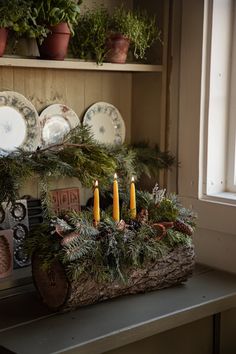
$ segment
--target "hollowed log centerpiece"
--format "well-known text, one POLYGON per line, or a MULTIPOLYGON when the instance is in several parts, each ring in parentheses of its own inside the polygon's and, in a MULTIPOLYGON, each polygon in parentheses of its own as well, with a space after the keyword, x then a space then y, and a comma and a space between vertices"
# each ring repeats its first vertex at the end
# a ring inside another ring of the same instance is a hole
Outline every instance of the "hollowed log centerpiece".
POLYGON ((98 282, 90 276, 82 276, 78 281, 69 281, 66 270, 62 264, 56 261, 52 264, 50 270, 46 271, 42 267, 40 258, 36 253, 33 257, 32 262, 32 270, 34 282, 44 303, 50 308, 55 311, 61 310, 63 311, 73 309, 77 307, 91 304, 123 295, 142 293, 159 289, 165 288, 185 282, 192 274, 194 266, 194 250, 192 245, 177 246, 173 250, 156 261, 148 264, 143 268, 132 268, 128 270, 127 277, 128 281, 125 283, 120 280, 109 282, 98 282))

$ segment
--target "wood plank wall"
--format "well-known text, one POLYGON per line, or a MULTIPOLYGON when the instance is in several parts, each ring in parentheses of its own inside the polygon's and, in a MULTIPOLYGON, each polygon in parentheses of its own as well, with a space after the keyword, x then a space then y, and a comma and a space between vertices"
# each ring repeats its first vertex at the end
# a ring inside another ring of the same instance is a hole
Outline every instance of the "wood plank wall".
MULTIPOLYGON (((92 104, 98 101, 103 101, 108 102, 116 106, 119 110, 125 122, 126 128, 126 140, 128 143, 131 139, 131 120, 132 74, 128 73, 110 72, 86 72, 70 70, 22 68, 8 68, 2 67, 0 70, 0 91, 9 90, 16 91, 22 94, 34 104, 39 113, 47 106, 54 103, 62 103, 67 105, 73 109, 81 119, 87 108, 92 104)), ((38 196, 38 189, 35 182, 29 183, 21 190, 21 194, 29 194, 34 196, 38 196)), ((53 181, 52 188, 61 188, 68 185, 73 186, 79 185, 76 180, 53 181)), ((85 203, 89 193, 85 190, 81 194, 82 203, 85 203)))

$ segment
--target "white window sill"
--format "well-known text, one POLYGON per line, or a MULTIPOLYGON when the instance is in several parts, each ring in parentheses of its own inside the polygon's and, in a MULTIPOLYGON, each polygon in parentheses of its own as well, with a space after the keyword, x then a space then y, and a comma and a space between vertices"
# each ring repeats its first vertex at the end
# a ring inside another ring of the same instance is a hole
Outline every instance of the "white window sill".
POLYGON ((200 200, 215 203, 221 204, 225 205, 236 206, 236 193, 230 192, 220 192, 212 194, 204 195, 200 198, 200 200))

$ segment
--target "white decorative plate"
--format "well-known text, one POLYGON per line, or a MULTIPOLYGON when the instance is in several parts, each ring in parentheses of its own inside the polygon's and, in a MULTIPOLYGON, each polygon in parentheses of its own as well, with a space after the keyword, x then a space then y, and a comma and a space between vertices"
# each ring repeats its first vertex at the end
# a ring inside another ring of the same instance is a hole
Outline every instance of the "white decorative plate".
POLYGON ((10 91, 4 91, 0 93, 0 149, 9 152, 16 150, 17 148, 21 148, 25 150, 32 151, 36 150, 36 149, 40 143, 40 127, 39 123, 38 114, 35 108, 30 101, 29 101, 22 95, 16 92, 10 91))
POLYGON ((86 112, 83 119, 83 123, 91 127, 91 131, 93 135, 96 140, 102 143, 109 144, 122 144, 125 139, 125 124, 121 115, 117 108, 111 104, 104 102, 98 102, 89 107, 89 108, 86 112))
POLYGON ((81 123, 80 122, 79 118, 73 110, 65 105, 61 104, 53 104, 44 109, 41 113, 39 117, 40 122, 41 126, 41 138, 43 146, 47 146, 55 144, 62 142, 65 135, 69 133, 69 131, 81 123))

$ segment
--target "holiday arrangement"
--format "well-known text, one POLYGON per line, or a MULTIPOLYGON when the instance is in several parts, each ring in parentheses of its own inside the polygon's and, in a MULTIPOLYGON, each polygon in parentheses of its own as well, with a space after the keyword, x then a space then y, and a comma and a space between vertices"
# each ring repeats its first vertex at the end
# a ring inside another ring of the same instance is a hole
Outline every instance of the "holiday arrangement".
POLYGON ((7 201, 13 204, 18 197, 18 191, 21 183, 34 174, 38 174, 44 211, 44 223, 32 229, 25 242, 25 250, 32 258, 32 268, 34 282, 44 302, 53 310, 65 310, 125 294, 131 294, 163 288, 183 282, 191 275, 194 264, 194 254, 191 237, 195 226, 195 217, 192 212, 182 207, 175 195, 169 195, 156 185, 152 193, 136 190, 136 181, 145 173, 151 175, 161 169, 170 167, 175 159, 167 152, 163 153, 157 148, 151 148, 146 144, 131 146, 124 145, 108 146, 95 141, 88 126, 79 126, 69 132, 61 142, 29 152, 19 149, 7 154, 1 151, 0 164, 2 176, 0 188, 0 202, 7 201), (50 183, 51 177, 75 176, 86 186, 93 186, 94 194, 92 205, 83 211, 64 211, 59 215, 55 215, 51 206, 50 183))
POLYGON ((21 183, 34 174, 38 174, 44 210, 44 223, 31 230, 25 244, 25 250, 32 258, 32 268, 34 282, 44 302, 53 310, 65 310, 93 303, 125 294, 131 294, 158 289, 181 283, 191 275, 194 264, 194 252, 191 238, 195 225, 195 217, 192 212, 182 207, 175 195, 169 195, 156 185, 152 193, 140 191, 136 188, 137 181, 144 173, 151 174, 172 165, 174 158, 168 153, 163 153, 157 148, 151 148, 146 144, 131 146, 122 145, 112 146, 102 145, 94 140, 87 126, 81 126, 72 130, 61 142, 29 152, 19 149, 6 155, 1 151, 0 166, 4 177, 1 181, 1 201, 8 201, 14 204, 21 183), (81 212, 65 211, 56 216, 51 207, 50 178, 61 176, 75 176, 86 186, 93 186, 94 195, 91 207, 81 212))
POLYGON ((182 207, 174 195, 167 195, 165 190, 160 190, 156 184, 152 193, 136 191, 134 179, 131 180, 129 193, 124 193, 120 211, 118 180, 115 173, 113 184, 113 205, 100 213, 99 192, 99 186, 96 180, 94 187, 94 202, 92 210, 77 213, 72 211, 58 217, 52 218, 50 224, 37 228, 27 240, 26 247, 32 258, 33 279, 44 302, 51 308, 55 310, 66 310, 126 294, 132 294, 164 288, 186 281, 192 273, 194 262, 194 252, 191 238, 195 225, 195 217, 192 212, 182 207))

